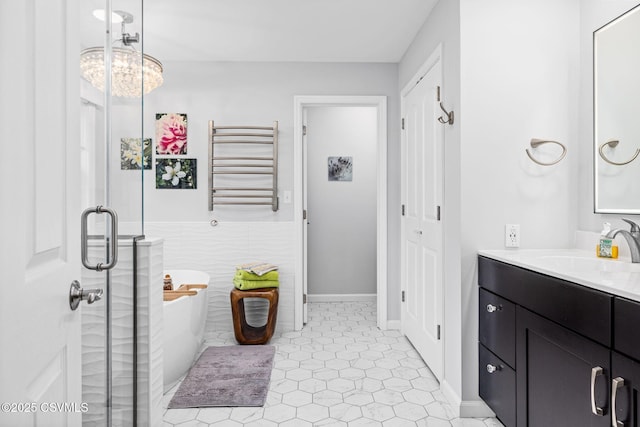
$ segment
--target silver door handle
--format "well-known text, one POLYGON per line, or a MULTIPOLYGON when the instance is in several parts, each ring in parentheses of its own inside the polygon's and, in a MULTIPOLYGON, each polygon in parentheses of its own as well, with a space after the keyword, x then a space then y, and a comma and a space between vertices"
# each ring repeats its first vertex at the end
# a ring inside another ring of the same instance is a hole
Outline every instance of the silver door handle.
POLYGON ((625 386, 625 381, 622 377, 618 377, 612 380, 611 402, 612 416, 611 418, 612 422, 612 427, 623 427, 626 425, 617 419, 616 408, 617 394, 617 390, 625 386))
POLYGON ((100 300, 103 294, 103 289, 96 289, 84 290, 80 287, 80 283, 75 279, 71 284, 69 295, 69 304, 72 311, 77 309, 81 301, 87 301, 88 304, 91 304, 95 302, 100 300))
POLYGON ((82 213, 81 220, 81 257, 83 266, 88 269, 98 271, 108 270, 113 268, 117 262, 118 231, 117 227, 118 223, 117 213, 113 210, 102 206, 98 206, 94 208, 88 208, 82 213), (100 214, 107 213, 111 219, 110 261, 107 263, 99 263, 96 265, 90 265, 88 258, 88 239, 87 222, 88 216, 93 213, 100 214))
POLYGON ((494 365, 490 364, 487 364, 486 367, 487 371, 489 374, 493 374, 495 372, 499 370, 499 368, 494 365))
POLYGON ((592 368, 591 373, 591 388, 590 392, 591 402, 591 410, 594 415, 600 416, 604 416, 604 410, 596 405, 595 398, 595 384, 598 376, 603 375, 603 368, 598 366, 592 368))

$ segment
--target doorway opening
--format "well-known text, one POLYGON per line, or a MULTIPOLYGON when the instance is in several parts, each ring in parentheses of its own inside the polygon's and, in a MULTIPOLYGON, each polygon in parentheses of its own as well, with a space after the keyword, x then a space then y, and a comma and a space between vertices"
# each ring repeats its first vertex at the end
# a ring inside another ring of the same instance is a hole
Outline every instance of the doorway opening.
MULTIPOLYGON (((382 329, 387 329, 387 197, 386 188, 387 176, 386 97, 382 96, 295 96, 294 101, 294 188, 295 195, 294 218, 296 229, 296 278, 294 297, 295 309, 294 325, 296 330, 301 329, 306 321, 306 309, 309 269, 308 260, 308 226, 307 209, 308 195, 306 175, 307 169, 307 157, 305 127, 309 110, 329 112, 334 107, 349 110, 353 107, 369 107, 360 111, 372 110, 374 116, 370 126, 374 126, 372 140, 375 145, 373 156, 375 172, 370 176, 375 182, 373 191, 375 192, 375 288, 377 315, 377 325, 382 329)), ((357 159, 344 152, 336 151, 336 155, 321 160, 327 164, 327 180, 331 179, 329 162, 351 161, 353 175, 357 173, 357 159), (350 159, 339 159, 342 157, 353 157, 350 159)), ((344 177, 335 179, 348 179, 348 171, 344 177)))

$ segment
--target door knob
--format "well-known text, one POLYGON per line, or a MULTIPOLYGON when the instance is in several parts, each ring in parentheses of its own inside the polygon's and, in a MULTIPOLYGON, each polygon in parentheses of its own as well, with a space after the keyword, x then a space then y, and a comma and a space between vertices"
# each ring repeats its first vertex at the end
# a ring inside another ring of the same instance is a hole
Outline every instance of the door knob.
POLYGON ((486 367, 488 373, 491 374, 495 373, 495 372, 500 370, 501 369, 497 366, 491 364, 487 364, 486 367))
POLYGON ((81 301, 87 301, 88 304, 91 304, 101 299, 103 293, 103 289, 94 289, 84 290, 80 287, 80 283, 75 279, 71 284, 69 294, 69 304, 72 311, 77 309, 81 301))
POLYGON ((498 311, 502 309, 502 306, 496 306, 492 304, 487 304, 486 308, 487 312, 492 313, 498 311))

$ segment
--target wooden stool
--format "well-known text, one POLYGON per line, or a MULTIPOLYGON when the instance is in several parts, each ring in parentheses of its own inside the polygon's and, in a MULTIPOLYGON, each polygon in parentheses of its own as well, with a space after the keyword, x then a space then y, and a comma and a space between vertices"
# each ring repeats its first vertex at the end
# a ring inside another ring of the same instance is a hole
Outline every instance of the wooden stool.
POLYGON ((240 290, 233 288, 230 293, 231 304, 235 337, 239 344, 247 344, 251 345, 258 344, 266 344, 271 338, 275 330, 278 300, 279 297, 278 288, 265 288, 250 290, 240 290), (269 302, 269 310, 266 324, 259 327, 252 326, 247 323, 246 318, 243 298, 266 298, 269 302))

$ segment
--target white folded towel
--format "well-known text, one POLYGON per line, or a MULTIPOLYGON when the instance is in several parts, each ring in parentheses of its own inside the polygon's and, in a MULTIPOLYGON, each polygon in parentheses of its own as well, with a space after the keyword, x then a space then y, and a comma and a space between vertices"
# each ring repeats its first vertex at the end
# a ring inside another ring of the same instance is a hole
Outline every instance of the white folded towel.
POLYGON ((277 266, 269 263, 263 262, 255 262, 251 263, 242 264, 235 267, 239 270, 244 270, 255 274, 261 276, 271 271, 278 270, 277 266))

